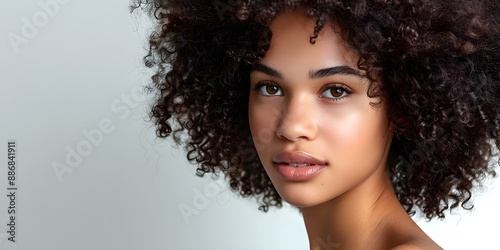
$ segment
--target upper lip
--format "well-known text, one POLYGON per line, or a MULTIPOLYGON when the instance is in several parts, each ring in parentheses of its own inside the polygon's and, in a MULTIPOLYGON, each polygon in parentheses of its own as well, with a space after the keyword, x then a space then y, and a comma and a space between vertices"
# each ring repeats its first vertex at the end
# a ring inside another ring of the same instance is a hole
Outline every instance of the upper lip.
POLYGON ((272 160, 276 163, 288 163, 286 164, 293 163, 303 164, 318 165, 327 165, 327 162, 318 159, 309 154, 304 152, 290 151, 282 151, 274 156, 272 160))

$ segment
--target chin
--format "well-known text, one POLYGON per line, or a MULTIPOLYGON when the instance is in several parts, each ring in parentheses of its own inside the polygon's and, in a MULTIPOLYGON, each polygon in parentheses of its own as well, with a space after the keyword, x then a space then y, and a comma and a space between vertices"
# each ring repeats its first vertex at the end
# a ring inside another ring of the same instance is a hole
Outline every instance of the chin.
POLYGON ((324 202, 318 202, 303 200, 288 200, 282 199, 286 202, 295 207, 299 208, 303 208, 312 207, 322 204, 324 202))
POLYGON ((323 203, 327 201, 323 199, 321 197, 317 197, 317 195, 311 195, 310 193, 304 192, 299 192, 291 190, 278 190, 278 192, 284 201, 293 206, 300 208, 312 207, 323 203))

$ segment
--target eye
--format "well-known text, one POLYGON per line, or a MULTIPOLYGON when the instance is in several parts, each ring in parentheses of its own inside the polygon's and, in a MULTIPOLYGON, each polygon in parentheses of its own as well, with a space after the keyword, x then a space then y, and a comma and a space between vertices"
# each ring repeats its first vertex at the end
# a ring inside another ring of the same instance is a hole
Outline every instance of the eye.
POLYGON ((282 92, 282 91, 279 86, 271 82, 260 82, 255 85, 254 90, 265 96, 279 96, 283 95, 282 92))
POLYGON ((346 97, 353 92, 352 91, 349 87, 348 87, 342 84, 334 84, 329 86, 322 92, 322 93, 324 97, 337 101, 346 97))

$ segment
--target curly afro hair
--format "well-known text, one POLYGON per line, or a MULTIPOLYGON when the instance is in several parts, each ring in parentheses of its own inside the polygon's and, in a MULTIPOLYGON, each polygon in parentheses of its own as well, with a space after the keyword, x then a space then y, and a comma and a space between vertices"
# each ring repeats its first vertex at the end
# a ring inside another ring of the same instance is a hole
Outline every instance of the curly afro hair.
POLYGON ((149 90, 157 94, 149 117, 155 122, 157 136, 163 138, 172 136, 176 143, 184 145, 188 160, 198 163, 197 174, 201 176, 207 173, 224 174, 232 189, 244 197, 256 197, 263 212, 271 206, 282 207, 282 200, 273 186, 258 158, 249 128, 248 114, 249 74, 252 64, 264 56, 273 37, 268 25, 281 13, 301 8, 317 23, 309 38, 312 44, 323 26, 333 22, 341 27, 341 35, 359 55, 358 67, 363 70, 371 81, 367 94, 387 104, 387 116, 396 125, 389 155, 388 165, 394 189, 400 202, 410 215, 416 214, 414 208, 419 208, 428 219, 445 217, 444 211, 460 206, 469 210, 473 188, 489 175, 495 176, 494 168, 499 163, 489 164, 489 159, 497 155, 496 149, 500 148, 500 7, 495 0, 468 1, 394 0, 289 0, 285 1, 185 0, 135 0, 131 5, 131 10, 141 8, 155 19, 155 28, 149 38, 149 52, 145 57, 145 64, 155 70, 149 90))

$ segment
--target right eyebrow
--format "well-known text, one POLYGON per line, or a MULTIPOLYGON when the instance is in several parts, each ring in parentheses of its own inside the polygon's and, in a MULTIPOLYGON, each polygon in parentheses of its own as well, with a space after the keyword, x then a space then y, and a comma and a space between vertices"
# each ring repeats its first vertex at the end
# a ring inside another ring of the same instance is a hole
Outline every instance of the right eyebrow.
POLYGON ((283 77, 281 73, 277 70, 269 66, 259 63, 256 63, 252 65, 252 67, 251 71, 259 71, 266 74, 277 78, 281 80, 283 80, 283 77))

